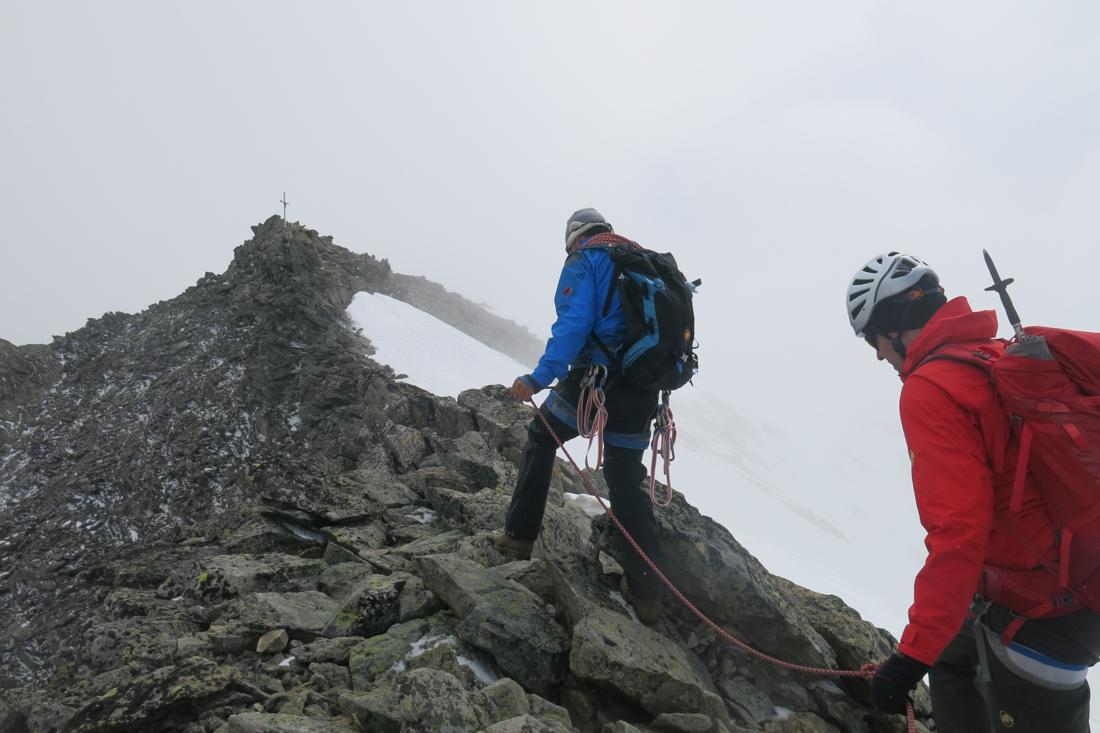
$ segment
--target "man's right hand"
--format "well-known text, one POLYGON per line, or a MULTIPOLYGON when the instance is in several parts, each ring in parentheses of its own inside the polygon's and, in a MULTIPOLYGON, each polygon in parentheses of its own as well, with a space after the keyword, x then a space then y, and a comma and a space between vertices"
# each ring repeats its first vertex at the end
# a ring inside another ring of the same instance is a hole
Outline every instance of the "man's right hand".
POLYGON ((512 398, 519 402, 525 402, 531 399, 536 391, 533 387, 528 384, 521 378, 517 378, 514 382, 510 390, 510 394, 512 398))

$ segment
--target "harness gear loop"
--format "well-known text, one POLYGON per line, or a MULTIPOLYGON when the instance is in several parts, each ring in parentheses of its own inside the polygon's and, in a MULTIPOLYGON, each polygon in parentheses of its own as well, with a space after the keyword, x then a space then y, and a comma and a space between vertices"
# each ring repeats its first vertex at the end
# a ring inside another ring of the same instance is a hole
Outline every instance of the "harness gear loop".
POLYGON ((604 459, 605 434, 608 415, 605 403, 605 387, 610 373, 606 366, 593 364, 589 368, 581 383, 581 390, 578 401, 577 427, 579 436, 590 439, 585 455, 585 468, 589 470, 599 470, 603 465, 604 459), (596 466, 589 466, 589 456, 594 442, 597 448, 596 466))
POLYGON ((675 452, 674 448, 677 432, 673 414, 670 408, 670 391, 662 391, 662 401, 658 408, 654 428, 654 432, 651 444, 652 451, 649 480, 649 491, 651 502, 658 507, 665 507, 669 505, 673 498, 670 475, 670 464, 675 458, 675 452), (656 467, 659 454, 663 459, 664 463, 665 489, 665 497, 663 501, 659 501, 656 497, 656 467))
MULTIPOLYGON (((730 633, 693 604, 668 578, 645 552, 596 490, 587 473, 582 471, 567 449, 549 421, 531 397, 527 400, 537 416, 580 477, 585 490, 594 497, 615 526, 635 552, 667 589, 692 614, 721 638, 747 654, 772 664, 792 671, 828 677, 845 678, 861 678, 869 683, 882 664, 866 664, 858 670, 844 670, 820 668, 787 662, 760 651, 730 633)), ((914 708, 911 701, 907 706, 908 733, 916 733, 914 708)))

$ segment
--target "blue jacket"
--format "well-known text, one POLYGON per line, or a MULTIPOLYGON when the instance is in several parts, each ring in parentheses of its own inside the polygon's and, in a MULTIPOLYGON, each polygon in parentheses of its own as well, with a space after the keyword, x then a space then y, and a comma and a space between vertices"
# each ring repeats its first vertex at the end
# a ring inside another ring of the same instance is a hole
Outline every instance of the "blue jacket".
POLYGON ((609 365, 610 360, 592 338, 593 331, 612 352, 626 337, 626 327, 617 287, 606 315, 602 312, 616 271, 607 247, 595 246, 575 251, 568 256, 560 276, 555 297, 556 319, 544 353, 533 373, 520 378, 538 390, 547 387, 555 380, 564 378, 571 367, 593 363, 609 365))

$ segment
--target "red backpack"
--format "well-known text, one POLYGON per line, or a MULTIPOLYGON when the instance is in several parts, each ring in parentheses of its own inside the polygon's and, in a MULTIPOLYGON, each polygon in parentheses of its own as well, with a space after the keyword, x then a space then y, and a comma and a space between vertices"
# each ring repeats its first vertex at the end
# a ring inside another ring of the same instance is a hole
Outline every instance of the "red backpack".
MULTIPOLYGON (((1027 327, 998 356, 997 350, 978 350, 966 345, 948 346, 928 358, 960 361, 988 371, 997 396, 1008 413, 1019 442, 1019 455, 1009 510, 1020 512, 1028 472, 1047 507, 1058 542, 1059 561, 1032 571, 987 567, 983 571, 982 592, 989 600, 1006 606, 1027 618, 1058 615, 1085 607, 1100 612, 1100 334, 1041 327, 1027 327)), ((1026 618, 1004 633, 1010 638, 1026 618)))

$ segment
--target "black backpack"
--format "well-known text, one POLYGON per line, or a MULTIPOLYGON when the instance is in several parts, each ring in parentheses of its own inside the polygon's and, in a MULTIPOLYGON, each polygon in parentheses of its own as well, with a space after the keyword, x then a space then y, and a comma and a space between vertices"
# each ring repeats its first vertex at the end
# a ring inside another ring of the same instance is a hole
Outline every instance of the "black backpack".
MULTIPOLYGON (((689 283, 680 271, 672 254, 652 252, 626 240, 609 247, 609 253, 616 270, 603 309, 604 316, 609 312, 614 292, 619 292, 627 330, 626 338, 616 354, 612 353, 593 332, 593 338, 618 367, 625 380, 639 388, 666 391, 676 390, 689 382, 698 371, 692 298, 699 280, 689 283)), ((598 235, 589 241, 595 245, 597 239, 609 235, 598 235)))

